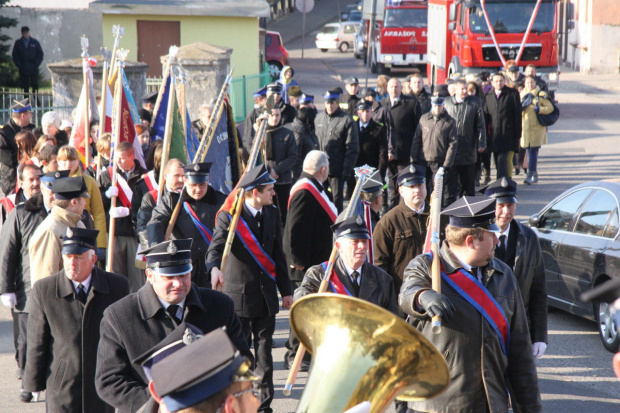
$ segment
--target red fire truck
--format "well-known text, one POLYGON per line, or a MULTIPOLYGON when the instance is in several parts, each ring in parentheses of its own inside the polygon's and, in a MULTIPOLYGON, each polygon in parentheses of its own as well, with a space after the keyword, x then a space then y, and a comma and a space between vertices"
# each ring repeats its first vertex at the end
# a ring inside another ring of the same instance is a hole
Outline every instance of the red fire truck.
MULTIPOLYGON (((419 66, 426 64, 427 43, 427 13, 428 2, 421 0, 374 0, 376 4, 376 22, 373 39, 367 47, 371 61, 371 72, 389 74, 391 68, 419 66)), ((364 15, 368 15, 366 11, 373 2, 366 0, 364 4, 364 15)))
POLYGON ((428 13, 428 53, 427 74, 432 85, 444 83, 445 79, 455 73, 466 74, 486 71, 493 73, 503 68, 508 60, 514 60, 516 65, 522 68, 533 63, 537 68, 537 72, 548 84, 550 92, 556 90, 559 82, 558 51, 558 36, 557 0, 429 0, 428 13))

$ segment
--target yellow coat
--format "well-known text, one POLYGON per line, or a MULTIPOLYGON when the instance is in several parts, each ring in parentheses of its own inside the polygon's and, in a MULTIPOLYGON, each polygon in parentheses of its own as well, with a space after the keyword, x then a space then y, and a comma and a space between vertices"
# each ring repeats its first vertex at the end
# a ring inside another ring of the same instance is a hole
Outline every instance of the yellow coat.
POLYGON ((532 93, 534 97, 530 105, 523 109, 522 114, 522 136, 520 142, 522 148, 535 147, 539 147, 547 143, 547 127, 540 125, 536 114, 534 110, 534 106, 539 106, 539 114, 548 114, 553 112, 553 106, 547 96, 546 92, 540 91, 539 87, 536 88, 530 92, 526 92, 525 89, 521 92, 521 99, 528 93, 532 93))
POLYGON ((86 198, 86 204, 85 208, 91 215, 93 219, 95 229, 99 231, 97 238, 97 248, 107 248, 107 227, 104 207, 102 200, 102 196, 95 179, 87 175, 83 175, 81 170, 79 167, 76 172, 70 176, 74 177, 83 176, 87 187, 90 198, 86 198))

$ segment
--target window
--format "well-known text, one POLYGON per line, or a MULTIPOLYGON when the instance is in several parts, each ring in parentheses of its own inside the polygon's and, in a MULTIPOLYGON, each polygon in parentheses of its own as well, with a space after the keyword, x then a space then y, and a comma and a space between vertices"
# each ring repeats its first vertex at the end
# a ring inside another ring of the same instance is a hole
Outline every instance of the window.
POLYGON ((354 34, 356 33, 356 29, 355 25, 345 25, 344 29, 344 33, 347 34, 354 34))
MULTIPOLYGON (((509 2, 511 3, 493 4, 487 4, 486 8, 489 19, 496 33, 525 33, 534 9, 535 2, 509 2)), ((549 32, 553 30, 555 23, 555 3, 551 1, 544 1, 540 6, 535 21, 531 30, 534 33, 549 32)), ((470 8, 470 30, 474 33, 489 33, 481 6, 476 5, 470 8)))
POLYGON ((606 228, 605 229, 602 236, 606 238, 615 238, 619 228, 619 219, 618 210, 616 209, 612 214, 606 228))
POLYGON ((597 190, 594 194, 588 201, 586 205, 581 212, 575 228, 575 232, 590 235, 603 236, 604 231, 607 223, 616 211, 617 207, 616 199, 609 192, 602 190, 597 190))
POLYGON ((325 34, 333 34, 337 33, 338 29, 338 27, 336 26, 325 26, 321 29, 320 33, 325 34))
POLYGON ((271 35, 267 34, 265 38, 265 44, 267 48, 271 46, 273 37, 271 35))
POLYGON ((539 228, 568 231, 574 215, 584 201, 593 190, 589 188, 587 189, 583 189, 572 193, 560 200, 544 213, 539 228))

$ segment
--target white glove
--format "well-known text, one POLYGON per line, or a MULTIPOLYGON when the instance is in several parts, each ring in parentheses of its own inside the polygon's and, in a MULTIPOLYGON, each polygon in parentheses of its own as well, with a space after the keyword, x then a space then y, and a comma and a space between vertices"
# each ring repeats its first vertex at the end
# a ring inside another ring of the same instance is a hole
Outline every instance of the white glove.
POLYGON ((33 404, 35 402, 38 402, 40 400, 41 394, 43 392, 32 392, 33 399, 32 400, 33 404))
POLYGON ((372 407, 371 403, 367 401, 365 401, 353 407, 345 412, 346 413, 366 413, 371 411, 371 407, 372 407))
POLYGON ((532 346, 533 356, 537 359, 543 356, 546 350, 547 346, 547 344, 543 342, 536 342, 532 344, 532 346))
POLYGON ((110 200, 113 197, 117 197, 118 195, 118 189, 116 186, 112 186, 105 192, 106 198, 107 196, 110 200))
POLYGON ((5 293, 0 295, 0 299, 3 305, 8 308, 13 308, 15 307, 17 302, 16 295, 15 293, 5 293))
POLYGON ((130 212, 129 208, 123 207, 116 207, 110 209, 109 214, 110 218, 123 218, 128 216, 130 212))

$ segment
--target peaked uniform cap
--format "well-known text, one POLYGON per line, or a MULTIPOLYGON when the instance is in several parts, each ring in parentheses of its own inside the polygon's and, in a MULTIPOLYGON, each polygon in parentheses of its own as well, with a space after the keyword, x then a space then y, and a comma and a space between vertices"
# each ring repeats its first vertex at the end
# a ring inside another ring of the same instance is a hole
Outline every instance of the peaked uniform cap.
POLYGON ((359 110, 372 110, 372 103, 368 101, 364 100, 362 100, 357 104, 356 109, 359 110))
POLYGON ((282 92, 282 86, 277 82, 276 82, 269 84, 267 87, 267 92, 269 92, 277 94, 281 94, 282 92))
POLYGON ((491 197, 496 199, 497 203, 516 203, 517 184, 514 180, 504 177, 500 179, 493 182, 487 186, 483 188, 481 188, 478 192, 483 194, 487 197, 491 197))
POLYGON ((253 93, 253 97, 256 98, 263 96, 266 96, 267 91, 267 87, 265 86, 261 88, 253 93))
POLYGON ((442 211, 442 215, 448 216, 450 225, 460 228, 481 228, 493 232, 500 232, 499 228, 495 223, 495 208, 496 200, 491 198, 464 196, 447 207, 442 211))
POLYGON ((32 109, 28 98, 27 98, 20 101, 14 100, 13 103, 11 107, 11 111, 14 113, 21 113, 29 111, 32 111, 32 109))
POLYGON ((69 177, 70 171, 68 170, 64 170, 66 171, 59 171, 49 172, 41 175, 40 178, 42 183, 45 184, 48 189, 51 189, 53 183, 56 179, 65 178, 69 177))
POLYGON ((201 163, 190 164, 184 167, 184 173, 189 183, 197 184, 202 183, 208 180, 210 168, 213 163, 207 162, 201 163))
POLYGON ((358 240, 359 239, 370 239, 369 232, 364 220, 362 216, 357 214, 347 219, 340 222, 338 222, 331 226, 331 228, 334 233, 336 238, 344 237, 345 238, 358 240))
POLYGON ((160 396, 169 411, 174 412, 194 405, 213 396, 231 384, 237 382, 258 380, 257 376, 250 370, 251 364, 249 360, 239 354, 224 329, 220 328, 213 331, 185 346, 153 365, 151 372, 155 392, 160 396))
POLYGON ((357 77, 356 77, 353 76, 346 79, 345 78, 344 84, 346 85, 355 84, 359 84, 359 81, 357 77))
POLYGON ((141 252, 145 256, 148 268, 163 276, 174 276, 186 274, 192 271, 191 251, 192 239, 174 239, 176 240, 164 241, 141 252))
POLYGON ((393 179, 395 179, 398 186, 412 186, 425 183, 426 181, 426 167, 422 165, 410 164, 399 172, 393 179))
POLYGON ((142 102, 146 104, 147 103, 151 103, 155 104, 157 99, 158 94, 157 90, 156 92, 152 92, 145 95, 141 97, 142 102))
POLYGON ((247 191, 251 190, 258 186, 271 184, 277 181, 271 177, 264 164, 252 169, 245 174, 237 185, 247 191))
POLYGON ((52 186, 52 191, 57 199, 62 200, 68 200, 80 197, 90 198, 84 178, 81 176, 77 177, 56 178, 52 186))
POLYGON ((376 170, 369 175, 367 175, 363 184, 362 185, 361 191, 367 193, 373 193, 379 191, 383 189, 384 184, 382 180, 380 171, 376 170))
POLYGON ((62 237, 63 240, 61 253, 65 255, 70 254, 81 254, 89 250, 96 250, 98 230, 86 229, 84 228, 70 227, 62 237))

